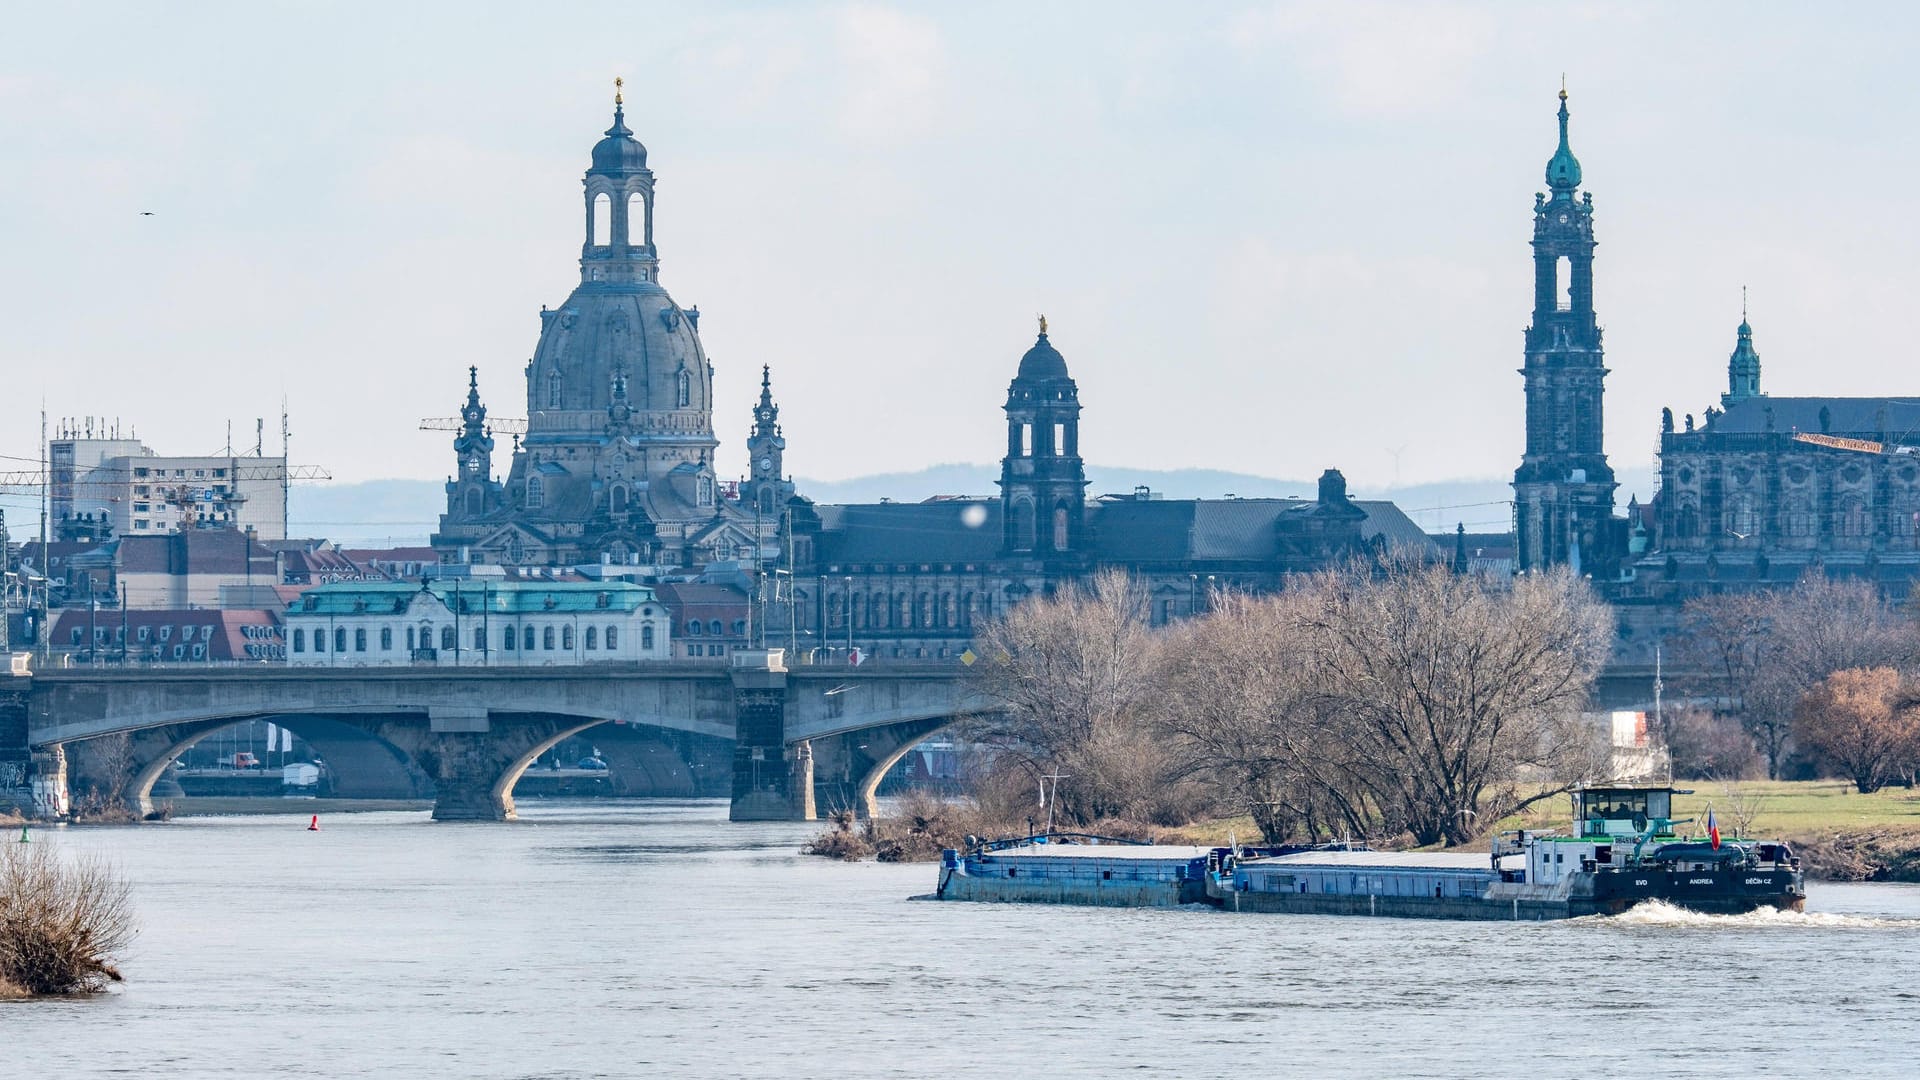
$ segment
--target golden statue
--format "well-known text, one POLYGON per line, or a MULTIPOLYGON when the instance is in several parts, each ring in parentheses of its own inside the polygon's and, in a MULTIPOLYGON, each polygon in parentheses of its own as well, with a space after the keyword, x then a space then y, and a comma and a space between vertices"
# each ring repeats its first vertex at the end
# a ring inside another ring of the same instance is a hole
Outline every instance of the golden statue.
POLYGON ((1039 333, 1043 336, 1046 335, 1048 331, 1046 315, 1042 314, 1038 316, 1039 333))
POLYGON ((615 105, 623 105, 623 77, 616 77, 615 82, 616 88, 615 105))

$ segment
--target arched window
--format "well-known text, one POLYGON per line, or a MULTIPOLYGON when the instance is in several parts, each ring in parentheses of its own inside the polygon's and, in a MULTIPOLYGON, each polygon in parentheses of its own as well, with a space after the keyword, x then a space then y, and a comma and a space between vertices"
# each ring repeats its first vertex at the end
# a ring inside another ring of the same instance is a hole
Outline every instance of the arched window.
POLYGON ((536 629, 531 626, 524 627, 523 647, 523 651, 530 651, 536 648, 536 629))
POLYGON ((913 605, 911 593, 901 592, 897 598, 897 627, 904 629, 913 627, 913 605))
POLYGON ((709 631, 712 636, 720 636, 724 634, 723 626, 720 620, 715 619, 710 621, 709 626, 709 631))
POLYGON ((368 640, 367 633, 365 628, 356 628, 354 632, 354 647, 356 652, 366 652, 368 640))
POLYGON ((509 627, 503 631, 502 644, 503 651, 513 651, 517 643, 517 636, 516 632, 513 628, 509 627))
POLYGON ((647 243, 646 230, 646 206, 643 194, 636 192, 628 196, 626 220, 626 235, 625 242, 630 246, 643 246, 647 243))
POLYGON ((922 592, 919 596, 919 627, 930 628, 935 626, 935 613, 934 602, 932 594, 927 592, 922 592))
POLYGON ((305 629, 295 629, 293 632, 293 652, 298 653, 305 653, 305 629))
POLYGON ((336 628, 334 634, 333 651, 338 653, 347 651, 347 632, 346 628, 336 628))
POLYGON ((684 408, 690 405, 691 378, 689 374, 683 370, 677 374, 677 406, 684 408))
POLYGON ((958 611, 956 606, 954 593, 947 592, 942 594, 941 602, 942 614, 941 625, 946 628, 955 628, 958 624, 958 611))
POLYGON ((623 514, 627 512, 628 496, 628 488, 624 484, 614 486, 611 495, 611 512, 615 514, 623 514))
MULTIPOLYGON (((643 652, 651 652, 655 647, 655 634, 654 627, 650 624, 644 624, 641 629, 641 648, 643 652)), ((616 628, 609 627, 608 633, 610 650, 615 647, 616 633, 616 628)))
POLYGON ((591 239, 593 246, 608 246, 610 242, 612 217, 610 197, 604 192, 594 196, 590 215, 591 239))
POLYGON ((416 630, 412 627, 407 627, 407 649, 410 653, 416 650, 417 646, 416 635, 416 630))
MULTIPOLYGON (((606 629, 605 640, 606 649, 615 651, 618 647, 618 627, 609 625, 606 629)), ((651 627, 646 627, 647 633, 651 634, 651 627)))
POLYGON ((574 647, 575 639, 574 630, 571 625, 561 627, 561 649, 571 651, 574 647))
POLYGON ((584 635, 584 648, 587 650, 598 650, 597 635, 597 627, 590 625, 586 629, 584 635))
POLYGON ((486 652, 486 643, 485 630, 484 626, 475 626, 473 633, 473 649, 477 652, 486 652))
POLYGON ((1566 311, 1572 309, 1572 266, 1570 257, 1562 256, 1556 260, 1556 302, 1559 310, 1566 311))
POLYGON ((837 628, 842 625, 844 612, 843 605, 843 597, 837 593, 829 593, 827 597, 827 622, 829 626, 837 628))
POLYGON ((703 633, 703 624, 697 620, 689 620, 687 624, 687 629, 689 636, 701 636, 703 633))
POLYGON ((1013 507, 1013 529, 1014 545, 1017 550, 1031 550, 1034 546, 1036 535, 1035 507, 1030 500, 1023 499, 1016 502, 1013 507))
POLYGON ((549 375, 548 383, 547 408, 560 408, 562 399, 561 395, 562 377, 557 371, 549 375))
POLYGON ((380 649, 384 652, 392 651, 393 647, 393 631, 391 627, 382 627, 380 631, 380 649))
POLYGON ((549 651, 555 649, 555 628, 550 625, 543 628, 542 633, 542 646, 544 650, 549 651))
POLYGON ((451 652, 457 648, 457 642, 454 627, 448 625, 441 628, 440 637, 440 649, 451 652))
POLYGON ((697 488, 698 504, 702 506, 712 506, 714 499, 714 487, 712 478, 702 474, 698 479, 697 488))
POLYGON ((1063 505, 1055 508, 1053 515, 1053 548, 1057 551, 1067 551, 1070 547, 1069 526, 1070 516, 1067 508, 1063 505))
POLYGON ((532 476, 526 482, 526 504, 529 509, 537 509, 544 506, 544 486, 542 478, 538 476, 532 476))

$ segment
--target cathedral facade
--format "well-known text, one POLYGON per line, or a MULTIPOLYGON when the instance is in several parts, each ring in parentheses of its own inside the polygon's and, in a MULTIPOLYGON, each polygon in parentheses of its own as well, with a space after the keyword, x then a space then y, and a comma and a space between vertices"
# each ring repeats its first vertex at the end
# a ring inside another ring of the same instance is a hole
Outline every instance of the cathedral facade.
POLYGON ((431 543, 444 561, 553 566, 589 563, 682 567, 744 557, 772 533, 771 515, 757 522, 750 508, 725 497, 713 465, 712 370, 700 342, 698 306, 684 309, 662 288, 654 239, 655 175, 647 166, 647 150, 626 126, 622 101, 616 94, 613 124, 593 148, 584 180, 584 228, 579 284, 558 308, 542 308, 539 340, 526 370, 527 426, 502 479, 493 472, 494 441, 473 372, 454 447, 458 472, 447 484, 447 507, 431 543))

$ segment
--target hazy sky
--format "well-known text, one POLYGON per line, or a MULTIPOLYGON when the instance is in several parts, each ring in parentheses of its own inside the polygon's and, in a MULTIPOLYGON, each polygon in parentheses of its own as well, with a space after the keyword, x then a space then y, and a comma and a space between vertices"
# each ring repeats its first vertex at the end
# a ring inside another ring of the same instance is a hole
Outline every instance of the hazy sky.
POLYGON ((1661 404, 1698 413, 1721 391, 1746 283, 1767 389, 1777 394, 1920 393, 1909 297, 1920 283, 1910 185, 1920 167, 1911 5, 822 4, 226 5, 14 5, 0 41, 0 455, 34 456, 39 412, 120 416, 161 452, 209 452, 291 399, 296 457, 346 480, 447 474, 450 436, 415 431, 418 417, 453 415, 473 363, 496 415, 525 415, 524 378, 542 304, 558 305, 577 280, 582 170, 609 117, 613 76, 626 76, 628 117, 656 170, 662 281, 682 305, 698 304, 716 375, 722 473, 738 473, 760 364, 772 363, 794 473, 831 478, 998 457, 1005 389, 1043 311, 1082 391, 1084 453, 1101 463, 1310 477, 1332 464, 1360 486, 1512 473, 1522 443, 1521 332, 1529 317, 1531 206, 1555 140, 1555 93, 1567 73, 1576 152, 1597 208, 1596 302, 1608 336, 1607 450, 1622 468, 1651 461, 1661 404))

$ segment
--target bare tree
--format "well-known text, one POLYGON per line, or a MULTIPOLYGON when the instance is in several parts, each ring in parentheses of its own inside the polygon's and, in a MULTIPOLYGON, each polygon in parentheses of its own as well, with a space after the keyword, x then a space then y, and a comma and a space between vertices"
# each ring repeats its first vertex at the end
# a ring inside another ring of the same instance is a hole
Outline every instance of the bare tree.
POLYGON ((1395 555, 1372 567, 1357 565, 1319 577, 1310 587, 1303 620, 1323 698, 1335 720, 1326 726, 1349 790, 1359 791, 1420 843, 1464 843, 1490 822, 1599 774, 1604 757, 1598 735, 1580 714, 1611 641, 1612 616, 1583 583, 1566 572, 1523 576, 1505 591, 1409 556, 1395 555), (1525 778, 1539 781, 1529 792, 1520 785, 1525 778))
POLYGON ((1803 696, 1796 710, 1796 737, 1809 749, 1820 755, 1829 765, 1850 779, 1861 794, 1875 792, 1912 760, 1920 746, 1920 708, 1896 671, 1887 667, 1844 669, 1824 678, 1803 696))
POLYGON ((1154 693, 1152 674, 1154 644, 1144 593, 1122 572, 1099 573, 1086 587, 1066 587, 1049 596, 1028 600, 982 629, 977 648, 985 660, 975 669, 982 691, 1005 705, 999 714, 975 719, 961 728, 967 738, 992 748, 999 766, 1025 769, 1035 779, 1049 772, 1068 776, 1052 790, 1058 817, 1081 823, 1125 815, 1157 820, 1179 815, 1172 804, 1189 793, 1180 791, 1163 746, 1151 737, 1144 720, 1154 693))

